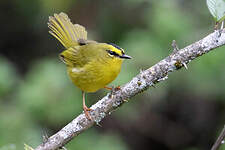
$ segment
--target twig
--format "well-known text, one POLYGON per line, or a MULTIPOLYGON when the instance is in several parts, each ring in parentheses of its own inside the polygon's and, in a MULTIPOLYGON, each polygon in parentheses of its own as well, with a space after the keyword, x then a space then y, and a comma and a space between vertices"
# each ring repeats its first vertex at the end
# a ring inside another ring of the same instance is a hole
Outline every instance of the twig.
POLYGON ((222 21, 221 25, 221 29, 220 27, 221 31, 224 27, 224 21, 222 21))
POLYGON ((188 63, 192 60, 220 46, 225 45, 225 30, 223 30, 220 37, 218 31, 215 31, 207 36, 201 40, 194 43, 180 50, 175 53, 173 53, 150 68, 146 70, 142 71, 128 83, 120 87, 120 90, 116 91, 112 96, 108 95, 104 97, 91 107, 92 111, 90 114, 94 121, 87 120, 83 113, 78 116, 71 122, 55 134, 48 139, 48 141, 38 146, 35 150, 54 150, 64 146, 67 143, 75 137, 89 128, 93 126, 95 122, 99 123, 102 119, 120 106, 126 101, 127 101, 134 96, 144 91, 148 88, 161 81, 163 81, 168 78, 168 73, 172 72, 181 68, 185 65, 181 63, 184 62, 188 63))
POLYGON ((218 150, 221 144, 224 144, 225 136, 225 125, 224 127, 216 141, 213 146, 211 150, 218 150))
MULTIPOLYGON (((174 54, 178 52, 179 50, 178 45, 177 45, 175 40, 173 40, 171 45, 173 49, 172 55, 173 54, 174 54)), ((185 62, 181 62, 181 65, 182 63, 186 70, 187 68, 188 70, 187 64, 185 62)))
POLYGON ((177 53, 175 52, 179 51, 178 45, 177 45, 175 40, 173 40, 171 45, 173 49, 173 53, 177 53))

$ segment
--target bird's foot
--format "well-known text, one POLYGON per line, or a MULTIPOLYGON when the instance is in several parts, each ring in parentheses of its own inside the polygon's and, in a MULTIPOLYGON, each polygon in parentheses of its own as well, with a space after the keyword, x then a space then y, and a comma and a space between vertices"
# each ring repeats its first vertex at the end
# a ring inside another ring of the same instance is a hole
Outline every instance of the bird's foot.
POLYGON ((83 108, 85 115, 88 120, 92 120, 91 116, 90 115, 89 111, 91 111, 93 110, 89 108, 85 105, 84 107, 83 105, 83 108))
POLYGON ((117 91, 121 89, 120 86, 118 86, 114 88, 113 86, 111 87, 109 87, 105 86, 104 88, 108 90, 115 91, 117 91))
POLYGON ((118 86, 114 88, 113 86, 111 87, 106 87, 106 86, 103 88, 110 90, 109 98, 113 98, 113 96, 116 92, 117 91, 121 90, 120 86, 118 86))
POLYGON ((116 91, 121 90, 121 88, 122 87, 118 86, 113 89, 116 91))

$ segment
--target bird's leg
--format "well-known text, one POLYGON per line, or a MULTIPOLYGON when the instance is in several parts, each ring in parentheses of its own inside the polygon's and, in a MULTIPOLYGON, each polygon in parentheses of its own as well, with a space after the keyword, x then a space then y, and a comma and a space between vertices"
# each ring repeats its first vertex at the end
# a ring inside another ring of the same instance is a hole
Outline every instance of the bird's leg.
POLYGON ((86 116, 88 120, 92 120, 90 115, 89 112, 90 111, 92 110, 86 106, 85 101, 85 92, 82 91, 83 101, 83 108, 85 115, 86 116))

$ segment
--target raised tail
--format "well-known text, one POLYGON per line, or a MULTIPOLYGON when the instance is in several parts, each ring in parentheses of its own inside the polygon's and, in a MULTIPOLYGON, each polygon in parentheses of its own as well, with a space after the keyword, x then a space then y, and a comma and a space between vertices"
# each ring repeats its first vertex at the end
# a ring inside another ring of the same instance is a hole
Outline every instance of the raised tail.
POLYGON ((50 29, 49 33, 52 35, 61 42, 63 46, 67 49, 70 47, 74 46, 79 45, 79 41, 86 40, 87 40, 87 32, 84 27, 78 24, 73 24, 65 13, 61 12, 60 14, 54 14, 54 16, 50 16, 49 19, 48 26, 50 29))

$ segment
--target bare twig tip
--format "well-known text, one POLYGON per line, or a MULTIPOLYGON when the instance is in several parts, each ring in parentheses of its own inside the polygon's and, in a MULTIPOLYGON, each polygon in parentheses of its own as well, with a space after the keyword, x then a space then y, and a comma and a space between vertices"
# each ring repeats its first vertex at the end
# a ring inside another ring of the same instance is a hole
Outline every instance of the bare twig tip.
POLYGON ((129 101, 125 99, 122 101, 127 102, 129 101))
POLYGON ((175 40, 173 40, 171 45, 173 49, 173 53, 177 53, 175 52, 179 51, 179 49, 177 45, 175 40))
POLYGON ((44 144, 47 143, 48 139, 48 137, 47 133, 44 133, 43 137, 42 135, 42 140, 44 144))
POLYGON ((224 27, 224 21, 222 21, 221 25, 221 29, 220 27, 221 31, 224 27))
POLYGON ((100 127, 102 127, 100 123, 97 121, 95 121, 96 125, 100 127))
POLYGON ((187 69, 188 70, 187 64, 184 62, 182 62, 182 63, 186 70, 187 69))
POLYGON ((143 73, 144 70, 142 69, 140 69, 140 73, 143 73))
POLYGON ((67 150, 64 146, 62 147, 60 147, 60 149, 67 150))

